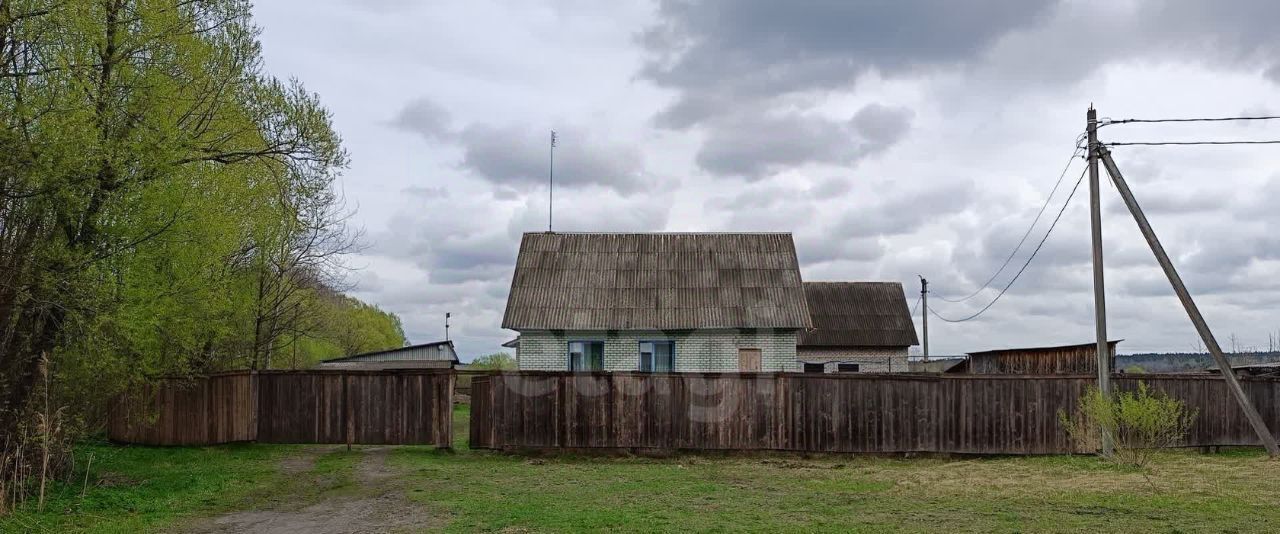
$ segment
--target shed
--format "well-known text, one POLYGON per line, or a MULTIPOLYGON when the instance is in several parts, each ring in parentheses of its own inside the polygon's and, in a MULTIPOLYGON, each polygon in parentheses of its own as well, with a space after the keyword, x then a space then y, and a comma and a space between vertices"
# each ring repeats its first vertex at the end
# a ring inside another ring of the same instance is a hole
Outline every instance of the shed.
POLYGON ((447 369, 455 367, 459 363, 452 341, 446 340, 365 353, 327 360, 320 363, 317 367, 324 368, 369 369, 447 369))
POLYGON ((814 372, 908 372, 908 347, 919 344, 902 285, 897 282, 803 282, 803 288, 812 321, 812 328, 801 332, 797 339, 797 357, 805 369, 814 372))
MULTIPOLYGON (((968 362, 953 368, 947 372, 975 374, 1016 374, 1037 375, 1060 374, 1097 374, 1096 355, 1096 342, 1071 345, 1002 349, 968 353, 968 362)), ((1109 366, 1114 370, 1117 344, 1122 340, 1109 341, 1110 362, 1109 366)))

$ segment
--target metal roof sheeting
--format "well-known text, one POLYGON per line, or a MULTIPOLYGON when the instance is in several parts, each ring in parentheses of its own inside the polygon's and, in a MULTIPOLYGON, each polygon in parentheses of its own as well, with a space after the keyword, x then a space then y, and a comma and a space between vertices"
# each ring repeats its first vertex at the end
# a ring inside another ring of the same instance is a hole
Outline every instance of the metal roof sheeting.
POLYGON ((509 329, 685 329, 708 328, 807 328, 811 323, 804 295, 792 235, 783 233, 653 233, 643 234, 524 233, 502 326, 509 329))
POLYGON ((896 282, 805 282, 803 286, 813 323, 813 330, 801 333, 797 342, 799 347, 834 347, 838 346, 857 347, 904 347, 918 344, 918 339, 901 284, 896 282))

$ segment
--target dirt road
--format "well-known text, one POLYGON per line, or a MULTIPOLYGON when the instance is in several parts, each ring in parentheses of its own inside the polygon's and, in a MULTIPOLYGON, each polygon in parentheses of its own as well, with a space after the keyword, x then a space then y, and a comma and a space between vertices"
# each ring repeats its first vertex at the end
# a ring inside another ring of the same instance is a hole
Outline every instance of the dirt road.
POLYGON ((263 505, 257 508, 198 520, 175 531, 198 534, 247 533, 274 534, 329 534, 395 532, 416 532, 438 528, 442 523, 433 517, 420 505, 409 500, 396 472, 387 464, 388 448, 375 447, 356 450, 360 457, 353 473, 321 473, 316 468, 317 460, 327 454, 346 454, 332 447, 311 447, 286 459, 279 465, 291 488, 263 500, 263 505))

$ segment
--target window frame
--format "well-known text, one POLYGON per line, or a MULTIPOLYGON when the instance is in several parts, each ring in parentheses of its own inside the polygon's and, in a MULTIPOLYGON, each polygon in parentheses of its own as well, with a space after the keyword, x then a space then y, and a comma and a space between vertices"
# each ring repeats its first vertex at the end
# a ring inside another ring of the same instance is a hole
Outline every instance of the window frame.
POLYGON ((860 369, 861 365, 860 363, 837 363, 836 373, 861 373, 860 369), (847 370, 843 369, 847 366, 852 366, 854 370, 847 370))
POLYGON ((600 372, 605 370, 605 341, 596 339, 575 339, 566 342, 567 369, 571 372, 600 372), (582 354, 583 360, 587 360, 588 354, 586 347, 595 344, 600 344, 600 351, 599 368, 593 369, 588 366, 581 369, 574 369, 574 355, 573 344, 583 344, 583 349, 582 354))
POLYGON ((801 370, 803 373, 814 374, 826 374, 826 363, 802 362, 801 370), (813 371, 809 370, 810 366, 818 366, 819 370, 813 371))
POLYGON ((676 344, 675 340, 667 339, 639 339, 637 342, 637 368, 638 372, 656 373, 668 373, 675 372, 676 364, 676 344), (646 343, 654 345, 663 344, 670 346, 670 368, 666 371, 656 371, 656 350, 650 353, 650 369, 646 371, 644 367, 645 361, 645 354, 643 347, 646 343))

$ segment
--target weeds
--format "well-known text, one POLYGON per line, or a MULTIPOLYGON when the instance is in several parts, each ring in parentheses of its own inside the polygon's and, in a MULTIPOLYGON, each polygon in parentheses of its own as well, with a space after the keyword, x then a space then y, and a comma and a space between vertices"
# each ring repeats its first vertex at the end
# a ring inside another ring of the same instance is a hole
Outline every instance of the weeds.
POLYGON ((1162 391, 1153 391, 1143 382, 1139 382, 1137 391, 1116 392, 1108 397, 1095 387, 1090 387, 1081 398, 1075 414, 1070 416, 1063 411, 1059 411, 1059 418, 1080 451, 1095 451, 1101 449, 1101 436, 1110 435, 1114 441, 1114 461, 1137 467, 1149 466, 1154 453, 1160 449, 1179 445, 1184 439, 1197 415, 1197 411, 1187 409, 1183 402, 1172 398, 1162 391))

